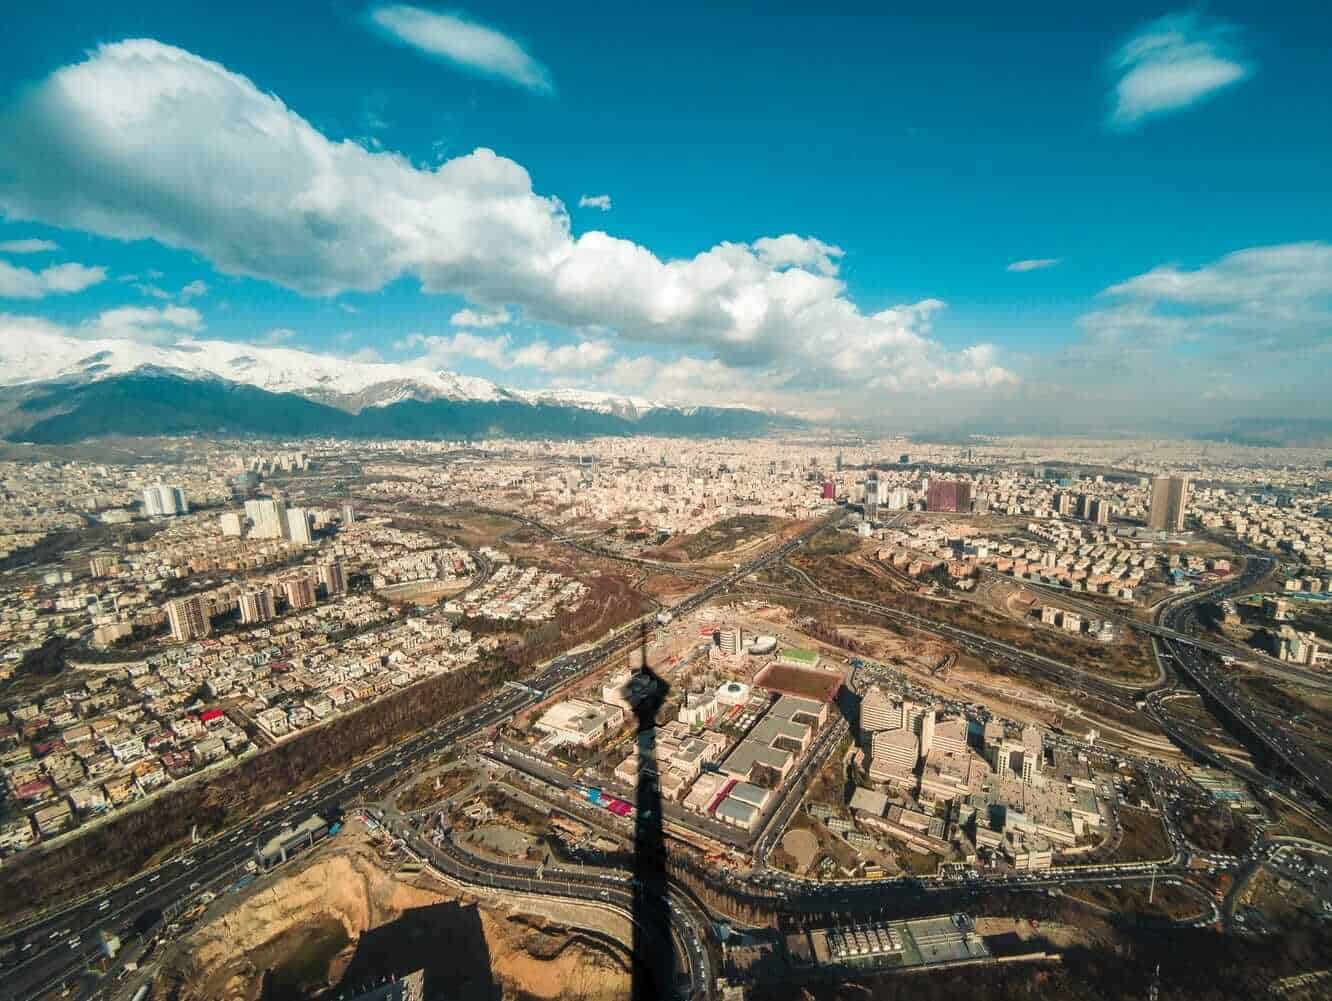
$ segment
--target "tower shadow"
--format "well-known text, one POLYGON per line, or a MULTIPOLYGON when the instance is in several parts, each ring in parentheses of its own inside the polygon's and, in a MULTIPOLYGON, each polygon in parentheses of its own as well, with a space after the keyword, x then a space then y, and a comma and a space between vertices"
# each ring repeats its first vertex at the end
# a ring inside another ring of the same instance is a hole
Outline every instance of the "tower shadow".
POLYGON ((636 782, 633 900, 633 975, 632 998, 637 1001, 675 997, 675 956, 671 928, 655 737, 657 714, 665 700, 669 685, 649 668, 647 657, 647 627, 645 623, 641 629, 642 663, 634 687, 633 708, 637 723, 638 772, 636 782))

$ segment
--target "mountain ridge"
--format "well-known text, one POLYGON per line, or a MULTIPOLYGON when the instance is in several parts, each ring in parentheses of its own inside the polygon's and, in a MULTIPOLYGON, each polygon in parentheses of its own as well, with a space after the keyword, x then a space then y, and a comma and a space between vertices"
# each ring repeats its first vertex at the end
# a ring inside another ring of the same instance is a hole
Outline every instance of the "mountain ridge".
POLYGON ((723 408, 653 409, 635 419, 576 406, 558 406, 514 398, 489 400, 405 399, 353 413, 295 393, 274 393, 249 384, 213 377, 185 377, 167 370, 142 367, 131 372, 83 381, 56 381, 11 387, 0 394, 5 404, 0 423, 7 440, 39 444, 62 444, 112 435, 143 436, 202 434, 225 436, 474 439, 489 437, 578 438, 601 436, 726 437, 760 435, 776 428, 805 426, 803 421, 748 410, 723 408))
MULTIPOLYGON (((89 383, 139 372, 169 372, 184 378, 213 377, 274 393, 289 393, 354 414, 411 400, 426 402, 441 400, 496 403, 505 402, 584 409, 633 421, 660 409, 687 413, 693 407, 610 392, 569 388, 509 389, 483 378, 399 363, 348 359, 293 348, 187 337, 162 345, 115 337, 87 338, 35 330, 0 346, 0 386, 39 392, 44 385, 89 383)), ((743 407, 718 406, 712 409, 750 410, 743 407)))

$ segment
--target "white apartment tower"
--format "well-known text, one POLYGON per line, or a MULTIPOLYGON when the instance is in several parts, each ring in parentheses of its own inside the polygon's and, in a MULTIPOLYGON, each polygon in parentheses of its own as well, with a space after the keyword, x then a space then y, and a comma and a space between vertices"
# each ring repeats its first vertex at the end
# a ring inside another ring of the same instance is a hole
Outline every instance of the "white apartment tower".
POLYGON ((285 536, 297 545, 310 545, 312 541, 310 518, 309 512, 305 509, 293 507, 286 511, 287 531, 285 536))
POLYGON ((245 513, 252 525, 250 537, 260 539, 275 539, 287 537, 287 514, 285 502, 272 499, 256 499, 245 502, 245 513))
POLYGON ((145 488, 143 492, 143 497, 145 514, 150 517, 179 515, 188 513, 188 503, 182 487, 159 483, 145 488))

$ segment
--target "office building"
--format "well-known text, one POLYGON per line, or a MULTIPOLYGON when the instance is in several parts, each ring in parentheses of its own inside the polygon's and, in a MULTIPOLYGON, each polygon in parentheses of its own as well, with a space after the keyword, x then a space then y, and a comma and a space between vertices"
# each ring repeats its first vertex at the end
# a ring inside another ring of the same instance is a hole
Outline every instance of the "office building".
POLYGON ((240 594, 238 605, 242 623, 249 624, 268 621, 275 617, 274 604, 272 594, 267 588, 260 588, 240 594))
POLYGON ((355 523, 355 515, 353 506, 350 502, 342 505, 342 522, 344 526, 349 526, 355 523))
POLYGON ((871 472, 867 476, 864 486, 864 517, 871 522, 877 520, 878 509, 880 501, 880 484, 877 473, 871 472))
POLYGON ((301 570, 283 575, 279 580, 282 586, 284 595, 289 606, 296 610, 312 608, 316 605, 316 595, 314 582, 308 572, 301 570))
POLYGON ((1189 479, 1183 476, 1161 476, 1152 480, 1148 524, 1149 529, 1159 531, 1182 531, 1185 526, 1186 510, 1189 488, 1189 479))
POLYGON ((904 716, 902 703, 892 700, 879 686, 872 686, 865 695, 860 705, 860 729, 862 734, 869 735, 878 732, 903 728, 904 716))
POLYGON ((206 636, 210 633, 209 619, 205 613, 203 602, 199 596, 190 596, 172 600, 165 606, 173 640, 180 642, 186 642, 206 636))
POLYGON ((316 565, 317 582, 327 596, 334 596, 346 592, 345 576, 341 562, 337 560, 329 560, 316 565))
POLYGON ((293 507, 287 510, 286 514, 287 528, 286 537, 295 544, 302 545, 310 545, 312 542, 310 514, 306 509, 293 507))
POLYGON ((727 654, 736 655, 741 652, 744 642, 743 629, 731 627, 720 629, 718 633, 718 644, 722 652, 727 654))
POLYGON ((934 512, 957 513, 968 513, 971 508, 971 484, 966 481, 956 481, 931 479, 927 493, 927 510, 934 512))

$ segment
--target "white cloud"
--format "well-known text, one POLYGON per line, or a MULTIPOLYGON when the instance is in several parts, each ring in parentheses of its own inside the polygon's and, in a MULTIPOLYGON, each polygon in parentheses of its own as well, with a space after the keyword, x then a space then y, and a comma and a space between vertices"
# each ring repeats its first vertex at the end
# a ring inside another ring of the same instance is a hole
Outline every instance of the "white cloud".
POLYGON ((584 373, 605 367, 616 355, 613 345, 604 340, 586 340, 557 345, 541 339, 521 345, 516 345, 510 334, 481 335, 463 329, 451 335, 427 335, 416 333, 394 343, 397 350, 420 349, 422 353, 407 363, 432 369, 451 368, 465 361, 480 362, 501 370, 527 368, 554 373, 584 373))
POLYGON ((584 372, 605 366, 615 355, 614 348, 605 341, 590 340, 555 346, 539 339, 518 349, 513 354, 513 365, 534 368, 549 372, 584 372))
POLYGON ((397 350, 421 349, 422 353, 407 364, 432 369, 451 369, 465 361, 473 361, 504 369, 512 366, 511 338, 508 334, 489 336, 478 335, 464 330, 448 336, 436 335, 412 334, 394 344, 397 350))
POLYGON ((1320 303, 1325 306, 1332 293, 1332 244, 1315 241, 1243 249, 1227 255, 1212 263, 1190 271, 1174 265, 1163 265, 1106 289, 1104 294, 1197 307, 1219 307, 1268 313, 1281 312, 1290 306, 1320 303))
POLYGON ((1195 14, 1172 14, 1147 25, 1120 47, 1110 60, 1111 71, 1117 75, 1110 124, 1119 128, 1132 128, 1148 116, 1182 110, 1215 93, 1248 77, 1253 70, 1236 54, 1233 43, 1234 29, 1228 25, 1206 20, 1195 14))
POLYGON ((762 262, 776 270, 790 267, 813 268, 823 275, 835 275, 839 269, 838 261, 845 253, 841 248, 810 237, 801 237, 794 234, 788 234, 774 238, 764 237, 755 241, 753 247, 762 262))
POLYGON ((184 336, 196 333, 204 328, 202 318, 198 310, 188 307, 170 305, 161 307, 119 307, 104 311, 82 325, 77 332, 82 336, 92 338, 105 337, 157 343, 174 341, 184 336))
POLYGON ((51 252, 59 250, 59 245, 52 241, 43 239, 18 239, 0 242, 0 253, 19 254, 25 254, 51 252))
POLYGON ((77 293, 106 280, 106 269, 102 267, 90 267, 75 262, 50 266, 39 271, 14 266, 0 259, 0 298, 39 299, 48 295, 77 293))
POLYGON ((1012 262, 1006 267, 1006 271, 1016 273, 1023 273, 1052 267, 1062 263, 1060 258, 1044 258, 1042 259, 1025 259, 1012 262))
POLYGON ((452 326, 474 328, 489 328, 509 323, 511 319, 509 312, 503 308, 486 311, 465 308, 451 315, 449 322, 452 326))
MULTIPOLYGON (((931 299, 866 315, 847 296, 838 272, 843 249, 811 237, 789 234, 718 244, 690 258, 661 259, 645 247, 597 230, 574 236, 562 202, 537 194, 524 167, 483 148, 426 170, 393 153, 370 153, 354 142, 331 142, 276 98, 216 63, 148 39, 100 46, 82 63, 64 67, 25 93, 0 126, 0 209, 15 219, 34 219, 121 239, 152 239, 201 254, 222 272, 262 278, 311 295, 376 290, 403 276, 415 277, 425 292, 465 296, 475 317, 497 315, 506 305, 521 308, 523 320, 714 356, 729 371, 767 369, 763 378, 797 392, 870 386, 921 389, 993 385, 1001 363, 933 340, 930 327, 944 303, 931 299)), ((453 338, 440 351, 486 350, 453 338)))
POLYGON ((284 343, 292 339, 296 336, 296 331, 289 328, 272 328, 258 339, 258 343, 269 345, 276 345, 284 343))
POLYGON ((612 206, 612 202, 610 194, 592 195, 585 195, 580 196, 578 204, 580 208, 595 208, 605 212, 611 211, 612 206))
POLYGON ((203 280, 194 280, 182 287, 177 296, 180 302, 187 302, 193 299, 204 296, 208 291, 208 286, 203 280))
POLYGON ((370 12, 370 19, 391 37, 428 55, 442 58, 466 69, 506 80, 539 94, 552 95, 554 88, 547 70, 515 41, 497 30, 451 15, 402 4, 376 6, 370 12))
POLYGON ((1332 244, 1320 241, 1246 248, 1194 269, 1164 264, 1105 289, 1100 296, 1113 302, 1078 319, 1085 337, 1066 351, 1062 363, 1074 365, 1108 364, 1121 369, 1135 363, 1162 365, 1162 354, 1186 348, 1190 351, 1188 371, 1165 365, 1178 375, 1195 374, 1203 361, 1227 358, 1236 371, 1247 370, 1253 380, 1280 370, 1271 364, 1273 353, 1306 352, 1332 342, 1332 244))

